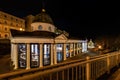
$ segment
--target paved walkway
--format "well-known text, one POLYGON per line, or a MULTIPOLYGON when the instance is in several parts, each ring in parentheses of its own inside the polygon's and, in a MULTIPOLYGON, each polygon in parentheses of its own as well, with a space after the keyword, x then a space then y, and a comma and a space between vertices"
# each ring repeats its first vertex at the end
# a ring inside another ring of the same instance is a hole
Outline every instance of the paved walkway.
POLYGON ((119 69, 110 75, 107 80, 120 80, 120 67, 119 69))

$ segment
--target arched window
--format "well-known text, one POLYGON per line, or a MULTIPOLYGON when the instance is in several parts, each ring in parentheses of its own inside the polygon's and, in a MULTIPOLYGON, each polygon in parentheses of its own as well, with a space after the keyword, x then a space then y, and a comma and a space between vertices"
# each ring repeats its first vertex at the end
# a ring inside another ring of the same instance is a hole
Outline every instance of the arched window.
POLYGON ((42 26, 40 24, 38 27, 38 30, 42 30, 42 26))
POLYGON ((5 38, 9 37, 7 36, 9 35, 5 34, 5 38))
POLYGON ((51 31, 51 27, 49 25, 48 30, 51 31))
POLYGON ((7 31, 7 28, 5 26, 5 31, 7 31))

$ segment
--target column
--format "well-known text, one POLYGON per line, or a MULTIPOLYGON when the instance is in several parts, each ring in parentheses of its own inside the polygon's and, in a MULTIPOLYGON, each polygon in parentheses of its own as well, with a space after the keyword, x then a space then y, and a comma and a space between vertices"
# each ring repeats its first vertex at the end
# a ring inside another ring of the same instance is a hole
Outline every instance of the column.
POLYGON ((40 63, 39 67, 43 67, 43 44, 39 44, 40 48, 40 55, 39 53, 40 59, 40 63))
POLYGON ((81 54, 82 52, 82 43, 80 43, 80 48, 79 46, 80 52, 81 54))
POLYGON ((66 43, 64 43, 64 50, 63 48, 64 52, 64 57, 63 55, 65 61, 66 59, 66 43))
POLYGON ((73 43, 73 51, 74 55, 72 56, 75 56, 75 43, 73 43))
POLYGON ((12 42, 11 47, 11 61, 15 60, 13 59, 14 57, 14 44, 12 42))
POLYGON ((78 42, 77 45, 77 55, 79 53, 78 50, 79 50, 78 46, 78 42))
POLYGON ((27 64, 26 69, 30 69, 30 45, 31 44, 27 43, 27 64))
POLYGON ((57 57, 56 48, 56 44, 54 44, 54 64, 57 64, 57 57))
POLYGON ((70 52, 70 57, 72 57, 71 49, 71 45, 72 45, 70 42, 70 50, 69 54, 70 52))
POLYGON ((51 65, 53 65, 53 52, 54 48, 53 50, 53 44, 51 44, 51 65))
POLYGON ((14 69, 18 69, 18 50, 17 52, 18 48, 17 50, 17 44, 13 44, 13 48, 15 48, 13 50, 14 54, 13 52, 14 56, 14 65, 15 65, 14 69))

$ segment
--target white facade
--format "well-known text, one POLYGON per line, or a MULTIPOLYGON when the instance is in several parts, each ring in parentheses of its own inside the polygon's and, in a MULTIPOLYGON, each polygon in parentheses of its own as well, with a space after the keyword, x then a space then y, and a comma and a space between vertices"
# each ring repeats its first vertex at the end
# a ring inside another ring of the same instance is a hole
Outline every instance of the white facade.
POLYGON ((47 23, 39 22, 34 22, 36 23, 32 23, 31 26, 32 31, 36 31, 36 30, 40 31, 44 31, 55 32, 55 26, 51 24, 47 23))
POLYGON ((56 64, 63 61, 63 60, 67 60, 66 59, 76 55, 78 54, 82 54, 82 52, 86 51, 86 49, 85 44, 84 46, 82 45, 86 42, 83 43, 82 44, 80 40, 76 40, 74 43, 74 40, 68 40, 64 35, 61 35, 57 36, 57 37, 53 39, 39 38, 26 37, 22 38, 22 37, 11 38, 12 47, 10 48, 12 49, 11 52, 11 59, 13 63, 14 67, 15 65, 14 69, 22 68, 29 69, 35 67, 42 67, 44 66, 56 64), (35 54, 31 53, 34 52, 35 52, 35 54), (24 45, 21 47, 19 46, 24 45), (22 54, 21 52, 22 50, 22 54))

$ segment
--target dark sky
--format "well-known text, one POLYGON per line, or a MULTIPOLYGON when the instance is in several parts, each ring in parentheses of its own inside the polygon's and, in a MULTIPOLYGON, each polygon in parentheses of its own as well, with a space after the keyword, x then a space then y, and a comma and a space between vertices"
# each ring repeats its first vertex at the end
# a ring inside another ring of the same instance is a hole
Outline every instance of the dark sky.
POLYGON ((72 35, 78 37, 87 37, 91 38, 95 37, 99 35, 103 35, 108 34, 108 35, 115 34, 119 34, 120 32, 120 28, 119 30, 120 24, 120 13, 119 11, 120 7, 119 2, 117 2, 114 0, 113 1, 109 0, 0 0, 0 8, 1 10, 14 15, 22 18, 30 14, 35 15, 39 13, 40 13, 42 6, 42 2, 44 1, 45 8, 47 13, 51 16, 54 22, 55 26, 59 28, 60 29, 65 30, 71 34, 69 35, 72 35))

